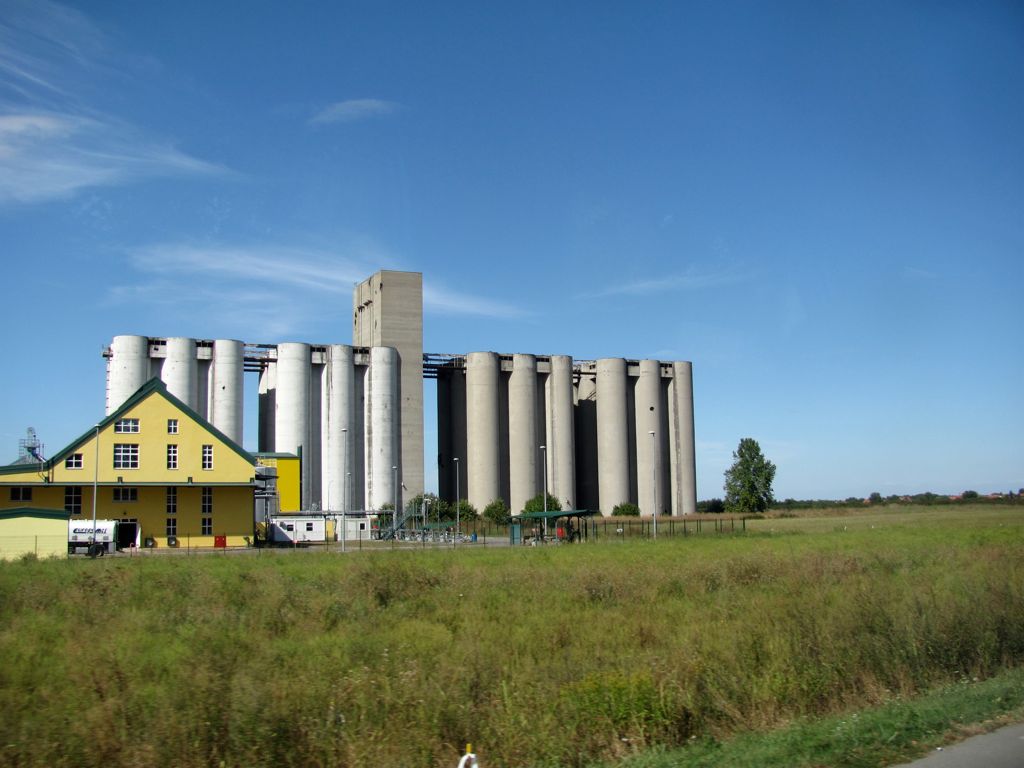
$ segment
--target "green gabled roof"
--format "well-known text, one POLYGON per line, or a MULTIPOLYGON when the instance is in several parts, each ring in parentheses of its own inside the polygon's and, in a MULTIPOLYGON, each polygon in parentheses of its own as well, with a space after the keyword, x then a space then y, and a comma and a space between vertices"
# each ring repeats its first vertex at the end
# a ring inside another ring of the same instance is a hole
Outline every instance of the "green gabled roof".
POLYGON ((70 513, 64 510, 46 508, 18 507, 2 510, 0 510, 0 519, 9 519, 23 517, 28 517, 66 520, 70 519, 70 513))
MULTIPOLYGON (((250 464, 255 465, 255 456, 245 450, 182 401, 168 391, 165 384, 158 378, 154 377, 133 394, 116 410, 97 424, 100 429, 104 429, 122 417, 129 410, 155 392, 162 396, 215 438, 222 442, 250 464)), ((51 469, 70 455, 81 445, 94 437, 96 429, 95 425, 59 452, 43 463, 43 471, 51 469)), ((0 474, 20 472, 26 471, 26 465, 0 466, 0 474)))

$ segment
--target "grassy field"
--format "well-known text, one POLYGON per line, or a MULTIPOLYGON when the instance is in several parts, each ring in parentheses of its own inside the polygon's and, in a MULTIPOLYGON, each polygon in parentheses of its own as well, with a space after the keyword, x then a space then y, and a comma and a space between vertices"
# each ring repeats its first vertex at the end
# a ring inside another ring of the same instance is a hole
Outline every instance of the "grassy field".
POLYGON ((4 724, 0 766, 454 766, 464 744, 471 741, 486 766, 583 766, 688 744, 716 743, 911 698, 936 686, 990 677, 1024 662, 1024 515, 1014 509, 915 510, 875 515, 761 520, 743 536, 711 536, 550 548, 292 554, 260 557, 142 558, 0 564, 0 703, 4 724))

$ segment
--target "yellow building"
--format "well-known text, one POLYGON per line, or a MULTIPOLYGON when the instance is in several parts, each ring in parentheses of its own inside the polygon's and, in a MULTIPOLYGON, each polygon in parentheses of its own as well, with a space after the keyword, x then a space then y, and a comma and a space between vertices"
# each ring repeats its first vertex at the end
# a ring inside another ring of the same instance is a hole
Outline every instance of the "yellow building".
POLYGON ((301 512, 301 458, 295 454, 283 453, 266 453, 262 452, 256 454, 256 463, 262 466, 276 468, 277 472, 276 481, 280 512, 301 512))
POLYGON ((137 524, 120 526, 119 544, 191 547, 244 546, 253 536, 253 498, 255 458, 170 393, 159 379, 152 379, 107 417, 53 457, 38 464, 19 464, 0 467, 0 512, 17 508, 65 510, 73 520, 93 518, 93 486, 97 488, 95 517, 137 524))
POLYGON ((28 554, 33 554, 39 557, 66 557, 68 550, 68 524, 69 514, 63 510, 25 507, 18 507, 0 511, 0 560, 16 558, 28 554))

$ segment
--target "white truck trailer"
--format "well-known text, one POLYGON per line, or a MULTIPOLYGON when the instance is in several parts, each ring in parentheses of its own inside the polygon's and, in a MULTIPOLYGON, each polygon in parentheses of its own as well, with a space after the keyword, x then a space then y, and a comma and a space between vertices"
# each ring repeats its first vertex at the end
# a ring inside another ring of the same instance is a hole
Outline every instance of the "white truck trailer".
POLYGON ((327 539, 326 517, 322 514, 311 515, 295 514, 270 516, 268 523, 268 534, 270 543, 278 545, 293 545, 309 543, 324 543, 327 539))
POLYGON ((95 530, 91 519, 89 520, 68 520, 68 554, 88 554, 93 557, 116 552, 119 521, 113 520, 95 520, 95 530))

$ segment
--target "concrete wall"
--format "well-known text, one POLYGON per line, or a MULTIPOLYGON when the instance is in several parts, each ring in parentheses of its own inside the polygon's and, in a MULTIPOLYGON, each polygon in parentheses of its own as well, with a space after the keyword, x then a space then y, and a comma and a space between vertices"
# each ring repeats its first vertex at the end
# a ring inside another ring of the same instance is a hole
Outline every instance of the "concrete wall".
POLYGON ((406 499, 422 493, 424 488, 423 445, 423 348, 422 277, 420 273, 382 270, 356 286, 353 296, 353 345, 367 347, 393 347, 397 352, 400 369, 400 407, 398 417, 402 482, 406 499))
POLYGON ((513 358, 508 384, 508 428, 509 506, 512 514, 519 514, 527 502, 539 493, 538 474, 538 453, 540 444, 537 431, 538 413, 538 381, 536 356, 527 354, 515 354, 513 358))
POLYGON ((481 511, 498 493, 515 514, 542 489, 546 466, 548 491, 565 506, 598 510, 608 516, 619 503, 631 502, 640 506, 643 514, 676 515, 693 513, 696 503, 691 364, 611 358, 574 364, 567 356, 499 355, 487 351, 468 354, 464 370, 458 357, 438 371, 439 481, 441 498, 455 500, 455 457, 460 457, 459 468, 467 475, 460 480, 461 495, 481 511))
POLYGON ((499 370, 498 356, 490 352, 476 352, 468 354, 466 359, 467 435, 468 473, 468 501, 481 512, 489 503, 500 497, 499 396, 499 370))

